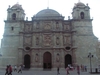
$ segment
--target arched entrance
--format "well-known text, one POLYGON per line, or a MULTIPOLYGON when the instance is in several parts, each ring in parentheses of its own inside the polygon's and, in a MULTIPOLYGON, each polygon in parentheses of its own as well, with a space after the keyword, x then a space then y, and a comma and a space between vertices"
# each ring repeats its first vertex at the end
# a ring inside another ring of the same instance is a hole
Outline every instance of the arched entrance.
POLYGON ((68 65, 68 64, 72 65, 72 56, 70 54, 66 54, 68 55, 65 55, 65 69, 68 65))
POLYGON ((26 54, 24 57, 24 64, 26 69, 29 69, 30 67, 30 55, 26 54))
POLYGON ((51 69, 52 67, 52 60, 51 53, 49 52, 45 52, 43 56, 43 68, 46 69, 51 69))

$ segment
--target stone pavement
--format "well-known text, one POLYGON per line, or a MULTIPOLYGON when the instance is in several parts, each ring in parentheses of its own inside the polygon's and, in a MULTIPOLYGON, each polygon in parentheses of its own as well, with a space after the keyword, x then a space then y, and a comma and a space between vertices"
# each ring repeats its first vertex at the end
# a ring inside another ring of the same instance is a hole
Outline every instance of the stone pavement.
MULTIPOLYGON (((22 73, 12 72, 12 75, 57 75, 57 71, 39 71, 27 70, 23 70, 23 72, 22 73)), ((80 75, 100 75, 100 74, 91 74, 88 72, 81 72, 80 75)), ((76 71, 70 71, 70 75, 78 75, 76 71)), ((0 75, 5 75, 5 70, 0 70, 0 75)), ((66 75, 66 71, 60 71, 60 74, 58 75, 66 75)))

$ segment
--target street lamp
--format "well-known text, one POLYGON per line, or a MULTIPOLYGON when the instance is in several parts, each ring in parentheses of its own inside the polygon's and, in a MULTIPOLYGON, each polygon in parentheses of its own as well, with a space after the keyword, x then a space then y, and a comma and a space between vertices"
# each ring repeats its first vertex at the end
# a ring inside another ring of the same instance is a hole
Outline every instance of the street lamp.
POLYGON ((89 52, 88 58, 90 58, 90 73, 92 73, 92 69, 91 58, 94 56, 90 53, 89 52))

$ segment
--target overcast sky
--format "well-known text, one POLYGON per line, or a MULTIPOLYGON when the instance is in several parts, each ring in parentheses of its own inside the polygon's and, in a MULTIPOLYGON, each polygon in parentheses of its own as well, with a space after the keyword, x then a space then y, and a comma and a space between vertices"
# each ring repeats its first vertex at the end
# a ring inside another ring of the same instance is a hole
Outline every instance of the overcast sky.
MULTIPOLYGON (((55 10, 61 14, 62 14, 63 17, 64 15, 66 20, 68 16, 71 16, 72 9, 75 3, 77 3, 79 0, 1 0, 0 9, 1 10, 0 15, 0 37, 1 39, 4 31, 4 20, 6 20, 7 16, 7 9, 9 5, 12 6, 18 2, 21 6, 22 4, 23 9, 25 10, 26 16, 27 17, 28 17, 30 21, 31 17, 40 11, 44 9, 47 9, 48 5, 50 9, 54 9, 55 10)), ((90 11, 91 18, 93 18, 92 27, 93 25, 93 31, 94 35, 100 39, 100 20, 99 22, 100 18, 100 0, 80 0, 81 2, 85 4, 89 3, 88 4, 90 7, 91 8, 90 11)))

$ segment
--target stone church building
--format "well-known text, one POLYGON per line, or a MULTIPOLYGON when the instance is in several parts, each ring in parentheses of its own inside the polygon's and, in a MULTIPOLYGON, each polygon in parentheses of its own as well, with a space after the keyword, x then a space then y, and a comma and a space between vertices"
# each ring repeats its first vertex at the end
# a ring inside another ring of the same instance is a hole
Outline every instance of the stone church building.
POLYGON ((65 20, 63 16, 56 11, 52 9, 47 8, 40 11, 34 16, 32 17, 30 21, 26 18, 26 21, 25 18, 25 13, 21 5, 17 4, 16 4, 11 7, 9 6, 7 10, 7 19, 4 21, 5 23, 3 38, 1 41, 1 49, 0 64, 0 68, 4 68, 6 65, 11 64, 12 66, 17 65, 24 64, 25 66, 25 68, 36 69, 40 70, 49 69, 53 70, 60 66, 61 69, 65 69, 68 65, 69 64, 73 66, 80 65, 85 65, 88 67, 90 67, 90 58, 88 58, 89 53, 93 54, 93 58, 91 58, 92 63, 92 67, 98 66, 100 62, 99 60, 100 58, 98 46, 98 38, 94 36, 93 31, 92 24, 92 20, 90 16, 90 8, 87 3, 87 5, 83 4, 85 3, 78 2, 73 8, 72 13, 72 19, 68 18, 68 20, 65 20))

